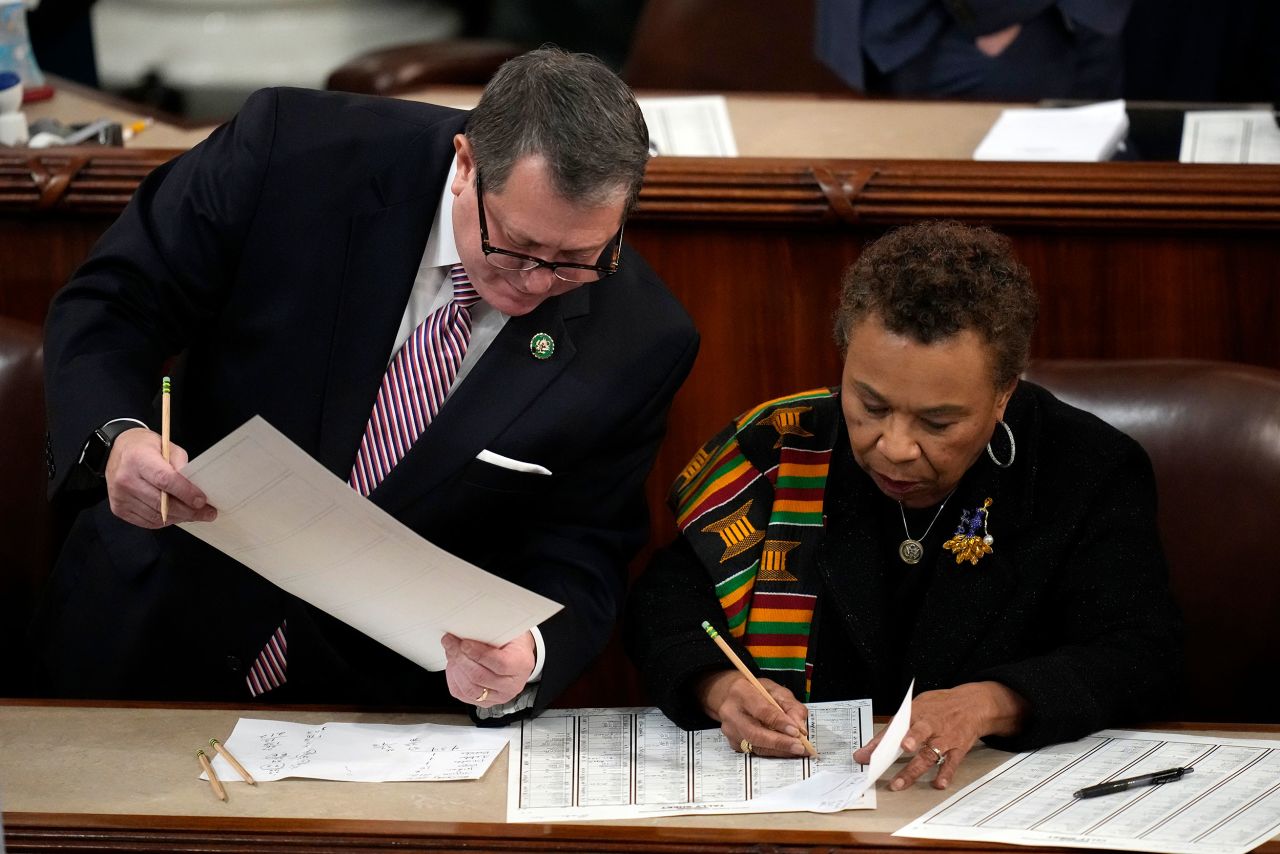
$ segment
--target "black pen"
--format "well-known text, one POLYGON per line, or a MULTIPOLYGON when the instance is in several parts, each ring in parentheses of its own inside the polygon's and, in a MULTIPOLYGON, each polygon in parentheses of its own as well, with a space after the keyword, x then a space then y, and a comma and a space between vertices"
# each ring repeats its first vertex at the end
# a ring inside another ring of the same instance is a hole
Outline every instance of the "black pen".
POLYGON ((1073 793, 1075 798, 1090 798, 1122 791, 1138 786, 1157 785, 1179 780, 1187 774, 1192 773, 1194 767, 1179 767, 1128 778, 1114 780, 1086 787, 1073 793))

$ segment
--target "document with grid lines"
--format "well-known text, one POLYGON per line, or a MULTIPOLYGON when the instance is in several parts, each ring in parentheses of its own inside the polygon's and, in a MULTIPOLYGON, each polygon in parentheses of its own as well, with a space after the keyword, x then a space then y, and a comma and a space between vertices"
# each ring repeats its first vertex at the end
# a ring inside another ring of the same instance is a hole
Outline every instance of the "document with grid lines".
POLYGON ((1192 854, 1243 854, 1280 832, 1280 740, 1219 738, 1169 733, 1105 730, 1084 739, 1018 755, 895 833, 906 837, 1192 854), (1175 782, 1131 788, 1126 791, 1083 799, 1072 797, 1076 791, 1093 784, 1176 768, 1191 767, 1195 770, 1175 782))
POLYGON ((855 791, 856 785, 874 782, 852 758, 852 751, 870 739, 872 732, 871 700, 809 703, 809 732, 819 758, 768 758, 736 752, 718 729, 686 732, 654 708, 550 710, 522 722, 519 732, 512 732, 508 788, 508 822, 535 822, 717 813, 735 813, 874 808, 876 791, 855 791), (807 780, 815 783, 800 798, 789 798, 783 790, 807 780), (843 797, 849 793, 856 799, 851 807, 843 797))

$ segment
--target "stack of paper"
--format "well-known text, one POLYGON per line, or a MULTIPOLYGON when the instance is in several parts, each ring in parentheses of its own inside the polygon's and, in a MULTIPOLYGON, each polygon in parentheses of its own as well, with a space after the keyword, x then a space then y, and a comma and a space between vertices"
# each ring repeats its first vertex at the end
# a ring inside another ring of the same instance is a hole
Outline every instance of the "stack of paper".
POLYGON ((1129 123, 1123 99, 1079 107, 1065 108, 1021 108, 1004 110, 973 153, 974 160, 1001 161, 1049 161, 1094 162, 1109 159, 1118 148, 1128 130, 1129 123))
POLYGON ((1271 110, 1248 110, 1244 111, 1190 111, 1185 114, 1179 162, 1190 163, 1252 163, 1273 164, 1280 163, 1280 130, 1271 110))
POLYGON ((668 156, 737 156, 737 148, 725 98, 721 96, 675 96, 677 97, 638 98, 650 134, 652 154, 668 156))

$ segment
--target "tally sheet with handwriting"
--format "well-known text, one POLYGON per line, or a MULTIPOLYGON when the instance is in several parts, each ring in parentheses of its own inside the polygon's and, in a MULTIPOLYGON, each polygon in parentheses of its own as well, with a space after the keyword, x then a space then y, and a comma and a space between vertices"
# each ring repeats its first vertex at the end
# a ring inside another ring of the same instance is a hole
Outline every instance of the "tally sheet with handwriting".
POLYGON ((870 700, 809 703, 809 734, 819 753, 817 760, 767 758, 735 752, 718 729, 686 732, 654 708, 550 710, 522 723, 513 736, 509 767, 507 821, 533 822, 695 814, 833 810, 875 807, 874 778, 852 761, 852 752, 873 734, 870 700))
POLYGON ((907 837, 1192 854, 1243 854, 1280 832, 1280 741, 1221 738, 1166 733, 1106 730, 1084 739, 1018 755, 894 834, 907 837), (1074 799, 1073 792, 1091 784, 1190 765, 1195 770, 1178 781, 1085 799, 1074 799))
POLYGON ((343 621, 428 670, 443 670, 447 662, 439 640, 445 632, 502 646, 561 609, 559 604, 482 570, 428 542, 354 490, 257 415, 189 463, 181 472, 204 491, 219 514, 215 522, 184 523, 179 527, 254 570, 279 587, 343 621))
MULTIPOLYGON (((363 782, 479 780, 509 741, 506 732, 437 724, 397 725, 344 723, 304 724, 285 721, 241 718, 224 745, 257 782, 266 782, 291 777, 363 782)), ((240 776, 223 756, 208 749, 216 775, 225 782, 241 781, 240 776)))

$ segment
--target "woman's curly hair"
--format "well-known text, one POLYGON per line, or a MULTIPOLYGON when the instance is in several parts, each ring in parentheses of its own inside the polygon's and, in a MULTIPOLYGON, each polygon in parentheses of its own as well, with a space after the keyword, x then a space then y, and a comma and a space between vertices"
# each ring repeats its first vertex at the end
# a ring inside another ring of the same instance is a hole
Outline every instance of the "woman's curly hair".
POLYGON ((867 246, 843 277, 840 300, 835 319, 835 339, 843 355, 847 350, 853 325, 874 314, 890 332, 927 345, 950 337, 965 329, 972 329, 994 349, 993 381, 996 388, 1007 388, 1026 368, 1037 311, 1037 298, 1027 269, 1013 257, 1009 240, 986 227, 971 227, 952 221, 926 221, 895 229, 867 246))

